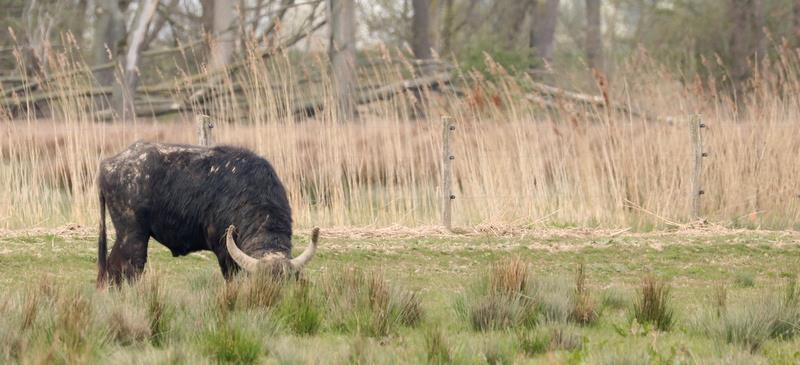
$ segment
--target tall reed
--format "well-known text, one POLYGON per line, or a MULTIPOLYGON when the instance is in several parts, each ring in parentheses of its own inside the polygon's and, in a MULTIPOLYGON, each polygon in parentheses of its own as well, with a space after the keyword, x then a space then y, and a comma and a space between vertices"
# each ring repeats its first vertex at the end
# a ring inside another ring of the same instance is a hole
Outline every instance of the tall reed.
MULTIPOLYGON (((737 227, 792 228, 800 218, 798 122, 798 101, 787 96, 800 85, 794 54, 786 53, 753 82, 752 93, 736 102, 705 83, 682 80, 642 54, 631 59, 605 91, 611 105, 648 114, 648 118, 610 111, 597 106, 576 105, 563 98, 531 97, 532 79, 510 74, 488 59, 490 75, 456 68, 453 88, 444 85, 441 92, 426 90, 427 119, 412 119, 415 97, 409 93, 359 107, 360 119, 346 122, 328 110, 334 103, 325 55, 281 53, 265 60, 252 51, 244 66, 207 93, 215 95, 207 110, 218 125, 214 130, 216 142, 249 147, 272 162, 287 189, 298 226, 437 225, 441 200, 441 115, 452 115, 457 126, 452 143, 454 155, 454 223, 458 225, 531 225, 608 226, 650 229, 690 222, 692 151, 688 122, 697 113, 708 127, 704 131, 705 167, 702 174, 701 214, 709 220, 737 227), (316 105, 314 118, 292 113, 299 105, 316 105)), ((82 90, 93 90, 86 64, 61 54, 62 59, 51 62, 52 72, 67 75, 40 84, 41 91, 55 95, 51 103, 37 103, 45 119, 6 104, 0 112, 0 228, 56 226, 69 222, 95 224, 98 214, 95 179, 98 162, 139 139, 180 143, 197 143, 191 110, 173 117, 141 118, 128 123, 95 121, 103 115, 100 104, 79 95, 82 90)), ((416 74, 411 62, 395 51, 367 52, 367 65, 359 68, 359 85, 393 85, 416 74)), ((179 75, 162 77, 161 83, 172 88, 173 98, 184 101, 207 84, 179 75)))

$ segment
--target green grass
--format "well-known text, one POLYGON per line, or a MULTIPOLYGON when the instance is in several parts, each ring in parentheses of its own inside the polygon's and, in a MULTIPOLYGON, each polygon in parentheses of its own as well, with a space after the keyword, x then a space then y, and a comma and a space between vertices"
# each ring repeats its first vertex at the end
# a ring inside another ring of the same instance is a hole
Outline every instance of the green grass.
POLYGON ((798 235, 789 232, 691 235, 658 232, 606 238, 585 234, 539 237, 460 236, 420 238, 324 239, 317 254, 300 281, 269 283, 257 277, 243 277, 227 284, 222 280, 214 257, 207 252, 176 258, 156 242, 151 242, 147 274, 138 284, 118 290, 95 291, 95 237, 60 237, 49 235, 0 238, 0 307, 0 363, 310 363, 457 363, 461 364, 512 363, 680 363, 794 363, 800 359, 800 290, 792 280, 800 269, 798 235), (673 313, 668 331, 631 319, 647 274, 669 283, 669 307, 673 313), (522 319, 475 326, 475 312, 488 308, 503 314, 502 305, 530 309, 536 321, 522 319), (737 275, 745 271, 758 278, 752 286, 737 285, 737 275))

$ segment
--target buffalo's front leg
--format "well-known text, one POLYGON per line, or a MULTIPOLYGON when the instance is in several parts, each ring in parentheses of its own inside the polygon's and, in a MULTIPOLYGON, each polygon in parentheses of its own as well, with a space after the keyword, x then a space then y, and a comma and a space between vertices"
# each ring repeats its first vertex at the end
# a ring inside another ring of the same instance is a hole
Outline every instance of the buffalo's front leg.
POLYGON ((239 267, 233 260, 228 253, 226 248, 222 247, 215 247, 213 251, 217 257, 221 272, 226 281, 230 281, 235 275, 239 271, 239 267))
POLYGON ((108 258, 107 267, 108 278, 116 285, 122 284, 123 280, 132 281, 136 279, 141 275, 147 260, 147 247, 149 238, 149 234, 137 228, 118 231, 115 243, 108 258))

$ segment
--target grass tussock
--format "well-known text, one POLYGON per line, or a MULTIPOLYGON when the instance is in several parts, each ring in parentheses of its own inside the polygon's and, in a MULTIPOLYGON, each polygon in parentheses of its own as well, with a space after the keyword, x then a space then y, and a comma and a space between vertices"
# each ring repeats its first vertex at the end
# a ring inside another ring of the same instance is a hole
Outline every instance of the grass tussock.
POLYGON ((218 363, 233 364, 255 364, 264 352, 262 345, 254 334, 247 331, 237 324, 224 320, 220 320, 217 324, 208 328, 205 332, 200 335, 200 346, 206 354, 218 363))
POLYGON ((521 327, 530 328, 542 323, 573 323, 588 325, 595 323, 599 316, 597 305, 588 287, 584 267, 580 265, 576 273, 574 287, 570 288, 569 283, 554 277, 534 278, 528 264, 518 259, 500 261, 494 264, 487 274, 458 297, 455 304, 455 310, 461 317, 467 319, 473 329, 482 331, 521 327))
POLYGON ((484 362, 489 365, 509 365, 514 363, 517 353, 516 342, 507 340, 502 338, 490 337, 485 340, 482 346, 481 354, 484 362))
POLYGON ((109 335, 118 343, 125 346, 151 339, 153 335, 149 320, 145 311, 140 308, 130 305, 123 304, 114 306, 108 318, 108 323, 109 335))
POLYGON ((313 290, 312 284, 305 279, 293 284, 281 301, 276 310, 276 317, 278 318, 290 328, 293 333, 304 335, 312 335, 318 332, 322 326, 324 305, 324 299, 319 297, 319 293, 313 290))
POLYGON ((386 280, 380 272, 364 272, 358 269, 351 268, 342 270, 328 275, 323 279, 322 290, 326 304, 326 310, 325 315, 329 326, 342 332, 381 337, 394 333, 402 326, 416 326, 422 318, 423 314, 418 293, 403 290, 392 285, 386 280))
POLYGON ((170 329, 171 322, 174 318, 175 314, 175 309, 173 303, 171 303, 167 290, 162 282, 162 277, 160 273, 148 270, 134 285, 136 291, 139 295, 143 303, 150 331, 151 339, 152 343, 157 346, 163 344, 170 329))
POLYGON ((769 339, 782 340, 790 340, 800 333, 800 293, 795 280, 790 280, 785 284, 778 288, 738 301, 720 306, 718 302, 713 304, 712 308, 702 314, 696 321, 695 325, 703 333, 722 342, 739 345, 751 352, 758 351, 769 339))
POLYGON ((667 331, 672 327, 674 319, 674 312, 669 285, 651 275, 646 275, 642 281, 638 295, 632 309, 632 317, 639 323, 645 325, 650 325, 661 331, 667 331))
POLYGON ((521 330, 516 333, 517 346, 528 356, 533 357, 544 353, 556 351, 573 351, 582 347, 584 343, 584 339, 576 329, 568 325, 555 325, 529 330, 521 330))
POLYGON ((528 264, 518 259, 512 259, 495 263, 484 278, 468 292, 461 296, 456 303, 456 310, 462 317, 466 317, 473 329, 482 331, 522 326, 531 327, 536 324, 538 313, 535 298, 534 282, 528 264))
POLYGON ((438 326, 432 326, 424 331, 424 346, 426 359, 429 364, 437 364, 435 365, 449 364, 453 363, 454 357, 453 351, 442 329, 438 326))
MULTIPOLYGON (((240 307, 249 309, 258 308, 271 308, 275 306, 281 298, 282 291, 286 283, 283 278, 277 278, 266 270, 260 270, 256 272, 239 279, 237 283, 231 285, 238 285, 238 287, 228 288, 237 294, 236 302, 240 307)), ((233 292, 228 295, 233 295, 233 292)))
POLYGON ((597 306, 587 286, 585 268, 583 264, 580 264, 576 272, 575 285, 575 290, 573 296, 573 308, 570 316, 570 320, 581 325, 588 325, 594 323, 599 317, 597 306))

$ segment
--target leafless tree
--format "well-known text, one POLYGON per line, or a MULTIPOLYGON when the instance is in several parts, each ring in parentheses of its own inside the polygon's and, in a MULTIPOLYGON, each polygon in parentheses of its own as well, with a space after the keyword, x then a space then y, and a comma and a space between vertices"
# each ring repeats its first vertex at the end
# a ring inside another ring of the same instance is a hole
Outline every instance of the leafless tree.
MULTIPOLYGON (((125 36, 125 20, 118 0, 95 0, 95 8, 94 37, 92 47, 92 57, 94 65, 100 65, 108 63, 115 59, 119 51, 120 45, 125 36)), ((99 84, 107 86, 112 84, 114 80, 114 68, 105 68, 95 72, 95 78, 99 84)))
POLYGON ((766 51, 766 40, 763 30, 764 23, 763 4, 761 0, 730 0, 728 10, 730 22, 730 48, 731 66, 730 70, 735 92, 741 92, 745 81, 751 77, 752 62, 758 63, 766 51))
POLYGON ((552 60, 555 30, 558 22, 559 10, 559 0, 545 0, 544 3, 537 1, 530 7, 531 11, 531 28, 529 42, 530 47, 533 48, 536 55, 539 59, 549 62, 552 60))
POLYGON ((432 58, 432 44, 431 40, 432 36, 431 17, 431 0, 413 0, 412 36, 411 48, 416 59, 428 59, 432 58))
POLYGON ((156 12, 160 0, 143 0, 137 8, 132 26, 128 36, 127 47, 119 88, 114 92, 112 104, 123 120, 132 119, 135 112, 134 107, 134 95, 139 79, 139 63, 141 54, 142 46, 146 38, 148 28, 156 12))
POLYGON ((223 68, 229 64, 233 56, 235 41, 236 28, 234 23, 235 15, 236 0, 213 0, 212 32, 213 36, 211 41, 209 65, 211 69, 219 69, 223 68))
POLYGON ((589 68, 603 72, 604 66, 602 36, 601 19, 601 0, 585 0, 586 10, 586 23, 585 46, 586 58, 589 68))
POLYGON ((345 121, 355 117, 355 93, 356 89, 355 70, 355 32, 356 28, 355 11, 355 0, 328 0, 328 9, 330 28, 329 57, 331 61, 337 111, 339 118, 345 121))
POLYGON ((793 3, 793 15, 792 13, 794 43, 796 47, 800 47, 800 0, 795 0, 793 3))

